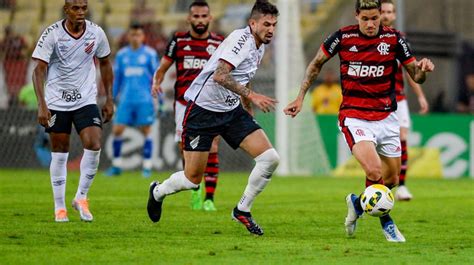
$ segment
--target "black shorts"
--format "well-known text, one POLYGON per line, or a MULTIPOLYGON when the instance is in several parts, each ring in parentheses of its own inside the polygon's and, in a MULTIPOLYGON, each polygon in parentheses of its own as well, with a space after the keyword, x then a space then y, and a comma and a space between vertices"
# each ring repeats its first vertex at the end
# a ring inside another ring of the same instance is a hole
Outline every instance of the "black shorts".
POLYGON ((219 135, 234 149, 237 149, 246 136, 261 128, 253 117, 240 105, 236 108, 228 112, 215 112, 200 107, 193 102, 189 102, 187 106, 183 123, 182 141, 184 144, 184 150, 189 151, 209 151, 211 147, 213 139, 219 135))
POLYGON ((98 106, 94 104, 91 105, 87 105, 83 107, 76 110, 70 111, 64 111, 50 110, 51 114, 50 127, 46 128, 46 132, 51 133, 65 133, 70 134, 72 129, 72 125, 73 123, 78 135, 81 130, 88 127, 95 126, 102 128, 102 120, 99 111, 98 106))

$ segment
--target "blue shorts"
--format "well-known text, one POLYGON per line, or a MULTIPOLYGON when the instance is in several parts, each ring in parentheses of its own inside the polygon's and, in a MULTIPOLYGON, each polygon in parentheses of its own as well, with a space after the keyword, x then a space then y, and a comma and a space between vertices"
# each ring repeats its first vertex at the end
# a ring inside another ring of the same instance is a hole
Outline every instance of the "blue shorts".
POLYGON ((153 102, 137 103, 123 101, 118 104, 114 121, 115 124, 131 126, 138 127, 143 126, 147 126, 152 125, 155 119, 155 113, 154 106, 153 102))
POLYGON ((184 150, 189 151, 209 151, 211 147, 213 139, 219 135, 234 149, 237 149, 245 138, 253 132, 261 128, 253 117, 240 105, 236 108, 228 112, 215 112, 200 107, 193 102, 189 102, 187 106, 183 123, 182 141, 184 145, 184 150))

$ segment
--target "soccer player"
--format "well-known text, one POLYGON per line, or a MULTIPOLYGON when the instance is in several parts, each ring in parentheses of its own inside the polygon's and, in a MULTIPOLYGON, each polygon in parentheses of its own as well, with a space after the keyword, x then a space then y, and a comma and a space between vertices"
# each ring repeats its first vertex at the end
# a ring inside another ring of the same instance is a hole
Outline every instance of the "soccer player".
POLYGON ((152 79, 154 71, 158 68, 159 63, 157 54, 155 50, 143 44, 145 39, 145 35, 143 27, 138 24, 132 24, 128 32, 129 45, 119 50, 115 59, 114 72, 113 97, 118 104, 113 129, 113 157, 112 166, 107 170, 106 175, 111 176, 120 175, 122 163, 121 158, 121 150, 123 142, 122 135, 127 125, 138 127, 145 137, 143 148, 143 168, 142 173, 143 177, 150 177, 152 168, 152 148, 153 142, 150 136, 151 126, 155 119, 155 106, 151 91, 152 79))
MULTIPOLYGON (((208 4, 202 1, 196 1, 190 4, 187 20, 191 27, 189 31, 175 33, 173 38, 168 45, 166 52, 161 61, 160 67, 156 72, 154 77, 153 92, 155 96, 162 91, 160 87, 166 73, 173 63, 175 62, 177 74, 177 79, 175 85, 175 99, 174 103, 175 111, 175 122, 176 128, 175 139, 182 153, 182 145, 181 138, 183 129, 182 124, 184 117, 187 101, 183 96, 193 81, 199 74, 217 48, 222 42, 224 37, 209 31, 208 28, 212 18, 208 4)), ((219 137, 215 137, 212 143, 204 175, 206 196, 204 202, 201 197, 201 184, 198 190, 192 190, 191 206, 193 210, 217 211, 214 202, 214 195, 217 184, 219 169, 218 151, 219 137)))
POLYGON ((233 31, 216 50, 204 68, 185 93, 185 99, 189 100, 183 124, 183 138, 185 169, 173 174, 162 183, 152 182, 149 189, 148 212, 150 218, 153 222, 157 222, 161 219, 162 203, 166 196, 180 191, 197 188, 201 180, 206 167, 209 152, 214 138, 219 134, 233 149, 242 148, 257 162, 250 175, 243 195, 232 212, 233 219, 243 224, 251 234, 263 235, 263 230, 253 219, 250 211, 256 197, 270 181, 271 177, 279 162, 279 156, 269 141, 265 133, 248 112, 242 107, 241 98, 249 101, 265 112, 269 112, 276 105, 276 100, 252 91, 249 82, 255 74, 264 54, 265 44, 269 44, 273 36, 277 21, 278 11, 277 7, 267 1, 258 0, 253 6, 247 27, 233 31))
POLYGON ((50 136, 52 148, 52 158, 50 166, 50 170, 55 206, 55 222, 68 222, 68 217, 65 202, 66 181, 70 134, 73 124, 80 137, 84 151, 80 165, 80 177, 78 189, 72 204, 75 209, 79 211, 81 220, 86 221, 93 221, 93 216, 89 209, 87 195, 97 171, 101 148, 102 120, 97 104, 97 92, 95 58, 99 59, 101 76, 106 92, 106 102, 102 109, 102 116, 105 122, 110 121, 113 115, 112 83, 113 77, 112 66, 109 59, 110 49, 107 38, 103 30, 97 25, 85 19, 88 8, 88 0, 66 0, 63 8, 66 18, 55 23, 48 27, 41 36, 32 55, 36 62, 33 75, 33 81, 38 102, 38 122, 45 127, 50 136))
MULTIPOLYGON (((399 67, 396 74, 396 96, 398 108, 396 111, 400 125, 400 137, 402 153, 401 160, 401 169, 399 177, 399 186, 397 189, 395 196, 398 200, 405 201, 412 199, 412 195, 405 184, 406 174, 408 167, 408 155, 407 142, 408 134, 411 123, 409 110, 404 89, 404 78, 401 64, 399 62, 399 67)), ((396 10, 392 0, 381 0, 381 20, 383 25, 392 28, 396 18, 396 10)), ((425 114, 428 112, 429 106, 421 86, 412 80, 409 75, 406 75, 406 79, 417 96, 420 107, 420 114, 425 114)))
MULTIPOLYGON (((306 92, 320 72, 323 64, 335 55, 339 53, 343 99, 339 113, 339 126, 351 151, 366 173, 366 186, 378 183, 392 188, 398 184, 398 175, 400 171, 400 157, 401 153, 398 118, 394 112, 397 108, 395 93, 395 76, 398 66, 397 60, 401 62, 414 81, 422 84, 426 78, 426 73, 434 70, 434 65, 430 60, 425 58, 419 61, 414 58, 408 45, 398 31, 381 25, 381 6, 379 0, 356 0, 356 17, 358 24, 345 27, 334 33, 324 41, 313 60, 309 64, 297 98, 284 109, 285 113, 294 117, 300 112, 306 92)), ((360 202, 360 198, 354 194, 349 194, 346 198, 348 213, 345 222, 346 233, 351 236, 355 233, 357 219, 363 214, 360 202)), ((383 232, 387 240, 391 242, 405 242, 405 238, 400 232, 389 214, 380 217, 383 232)))

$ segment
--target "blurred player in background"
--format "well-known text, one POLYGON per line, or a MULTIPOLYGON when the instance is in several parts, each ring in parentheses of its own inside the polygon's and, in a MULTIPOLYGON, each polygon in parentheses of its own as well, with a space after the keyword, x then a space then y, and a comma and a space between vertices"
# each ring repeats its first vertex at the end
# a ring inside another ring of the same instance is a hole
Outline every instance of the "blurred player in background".
MULTIPOLYGON (((396 84, 395 86, 397 103, 398 107, 396 111, 400 125, 400 136, 402 152, 401 161, 401 169, 399 179, 399 186, 397 189, 395 196, 398 200, 406 201, 412 199, 412 195, 409 191, 405 184, 406 174, 408 167, 408 154, 407 141, 409 129, 411 125, 411 122, 409 110, 404 89, 404 75, 401 62, 398 62, 398 70, 396 74, 396 84)), ((381 0, 381 19, 383 25, 392 28, 394 27, 394 23, 396 19, 396 11, 395 6, 392 0, 381 0)), ((405 74, 406 79, 417 96, 420 107, 419 114, 425 114, 428 112, 429 106, 421 86, 415 82, 413 80, 408 74, 405 74)))
POLYGON ((102 126, 102 120, 97 104, 96 68, 94 62, 94 57, 99 59, 101 78, 106 90, 106 102, 102 109, 102 115, 105 123, 111 120, 114 110, 112 95, 112 87, 113 75, 111 62, 109 61, 110 49, 107 38, 103 30, 97 25, 85 19, 88 9, 88 0, 65 0, 64 10, 66 19, 57 22, 48 27, 41 36, 32 55, 36 62, 33 77, 33 81, 38 102, 38 120, 50 135, 52 150, 52 159, 50 167, 51 181, 55 204, 55 222, 68 222, 68 218, 65 203, 66 180, 67 170, 66 166, 69 152, 70 135, 73 124, 80 137, 84 150, 80 165, 80 178, 77 192, 72 203, 74 208, 79 211, 81 220, 86 221, 92 221, 93 217, 89 209, 87 195, 97 171, 101 148, 102 126))
MULTIPOLYGON (((191 84, 198 75, 211 56, 222 42, 225 38, 208 30, 212 18, 208 4, 203 1, 194 1, 190 6, 187 20, 191 27, 188 32, 179 32, 175 33, 173 38, 168 45, 165 55, 162 59, 160 67, 156 72, 154 77, 153 90, 154 96, 161 92, 161 84, 166 73, 173 63, 176 63, 177 77, 175 85, 175 100, 174 104, 175 112, 175 120, 176 130, 175 139, 182 154, 182 146, 181 137, 183 128, 182 127, 187 102, 184 95, 191 84)), ((203 203, 202 196, 201 184, 197 190, 192 190, 191 206, 193 210, 217 211, 214 202, 214 195, 217 184, 219 169, 218 151, 219 137, 217 137, 213 140, 204 176, 206 195, 203 203)))
MULTIPOLYGON (((400 133, 398 118, 395 112, 397 108, 395 93, 395 76, 397 72, 398 64, 397 60, 402 63, 409 74, 417 83, 423 83, 426 78, 426 73, 434 70, 434 65, 430 60, 425 58, 420 61, 416 61, 408 45, 398 31, 381 26, 381 5, 379 0, 356 0, 356 17, 358 25, 347 26, 334 33, 325 40, 314 58, 307 67, 305 76, 297 99, 288 105, 284 110, 287 115, 296 116, 301 110, 305 94, 320 72, 324 63, 339 53, 343 100, 339 113, 339 126, 351 151, 366 173, 366 187, 375 184, 384 184, 391 189, 398 184, 401 150, 399 133, 400 133)), ((357 220, 363 213, 359 197, 354 194, 349 194, 346 198, 348 213, 345 222, 346 233, 350 236, 354 234, 357 220)), ((405 242, 405 238, 400 232, 389 214, 380 217, 383 232, 388 242, 405 242)))
POLYGON ((143 134, 145 139, 143 146, 143 168, 142 173, 143 177, 150 177, 152 168, 152 156, 153 142, 150 136, 151 126, 155 120, 155 104, 151 93, 152 77, 159 64, 158 56, 155 50, 143 44, 145 39, 144 28, 139 24, 132 24, 128 32, 128 37, 129 45, 119 50, 115 59, 114 70, 113 98, 117 105, 117 112, 114 120, 113 133, 113 158, 112 165, 106 172, 106 176, 113 176, 120 175, 122 170, 121 152, 123 141, 122 134, 127 126, 138 127, 143 134))
POLYGON ((255 166, 250 174, 247 186, 241 199, 231 213, 234 220, 243 224, 251 234, 262 235, 264 230, 253 220, 250 212, 254 200, 270 181, 271 177, 279 162, 279 155, 272 146, 266 135, 250 114, 241 104, 241 98, 252 103, 265 112, 269 111, 274 108, 276 100, 257 93, 249 89, 250 81, 255 74, 264 54, 266 44, 270 43, 273 36, 277 21, 278 11, 277 7, 266 1, 258 0, 252 9, 249 20, 249 26, 233 31, 224 41, 214 53, 204 68, 185 93, 185 98, 189 101, 183 123, 183 141, 185 165, 184 171, 180 171, 173 174, 162 183, 152 182, 149 190, 148 213, 150 218, 153 222, 157 222, 161 219, 162 203, 166 196, 184 190, 197 188, 200 183, 206 167, 209 152, 214 138, 220 134, 233 149, 241 148, 247 152, 256 162, 255 166))

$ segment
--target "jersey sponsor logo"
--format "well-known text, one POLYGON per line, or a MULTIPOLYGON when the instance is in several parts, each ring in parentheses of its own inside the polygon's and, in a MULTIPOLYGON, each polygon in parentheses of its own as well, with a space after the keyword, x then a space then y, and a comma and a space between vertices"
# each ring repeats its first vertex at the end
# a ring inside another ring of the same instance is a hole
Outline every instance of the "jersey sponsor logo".
POLYGON ((348 38, 354 38, 359 37, 359 34, 357 33, 353 33, 347 34, 349 33, 344 33, 342 36, 343 39, 348 38))
POLYGON ((207 62, 207 60, 206 59, 202 59, 191 57, 193 58, 187 58, 183 60, 183 68, 186 69, 202 69, 207 62))
POLYGON ((81 99, 82 97, 82 95, 76 89, 74 90, 63 90, 62 97, 66 102, 74 102, 81 99))
POLYGON ((141 67, 135 67, 129 66, 131 67, 126 67, 125 72, 124 70, 124 75, 127 77, 138 76, 142 76, 144 74, 145 70, 141 67))
POLYGON ((383 76, 385 68, 383 65, 377 66, 358 65, 354 64, 350 64, 349 67, 348 71, 348 75, 358 77, 379 77, 383 76))
POLYGON ((225 102, 227 105, 231 107, 235 105, 239 102, 239 98, 237 97, 227 96, 225 102))
POLYGON ((67 52, 68 48, 67 46, 63 45, 62 45, 58 47, 61 52, 67 52))
POLYGON ((88 54, 90 54, 92 51, 94 47, 95 43, 94 41, 89 43, 87 43, 87 42, 83 45, 87 47, 85 47, 85 52, 88 54))
POLYGON ((43 48, 44 42, 47 37, 51 31, 52 32, 55 28, 56 30, 59 26, 58 24, 54 24, 52 25, 46 29, 45 30, 39 40, 37 46, 41 48, 43 48))
POLYGON ((390 45, 384 42, 382 42, 378 45, 377 50, 379 51, 380 55, 389 55, 389 51, 390 45))
POLYGON ((411 54, 409 50, 408 45, 401 37, 398 42, 400 42, 398 43, 402 46, 405 56, 407 57, 411 57, 411 54))
POLYGON ((208 45, 206 49, 207 52, 211 55, 216 51, 216 47, 213 45, 208 45))
POLYGON ((397 36, 393 33, 385 33, 387 34, 383 34, 378 37, 380 38, 388 38, 397 36))
POLYGON ((50 119, 48 121, 48 125, 50 128, 54 126, 56 121, 57 115, 55 114, 53 115, 52 115, 50 119))
POLYGON ((199 134, 196 138, 192 139, 192 141, 190 143, 191 148, 194 149, 198 147, 200 139, 200 138, 199 134))
POLYGON ((184 47, 183 50, 187 51, 191 51, 191 47, 188 45, 184 47))
POLYGON ((331 44, 328 50, 329 53, 332 54, 333 54, 335 49, 340 42, 339 38, 336 38, 331 44))
POLYGON ((175 40, 171 41, 171 42, 169 46, 167 56, 169 57, 173 57, 173 50, 174 50, 176 45, 176 41, 175 40))
POLYGON ((358 52, 358 50, 356 46, 355 45, 353 46, 349 49, 349 51, 354 52, 358 52))
POLYGON ((238 55, 240 51, 245 44, 246 42, 249 38, 251 34, 252 33, 246 32, 237 40, 237 45, 236 45, 232 48, 232 52, 233 52, 237 55, 238 55))

